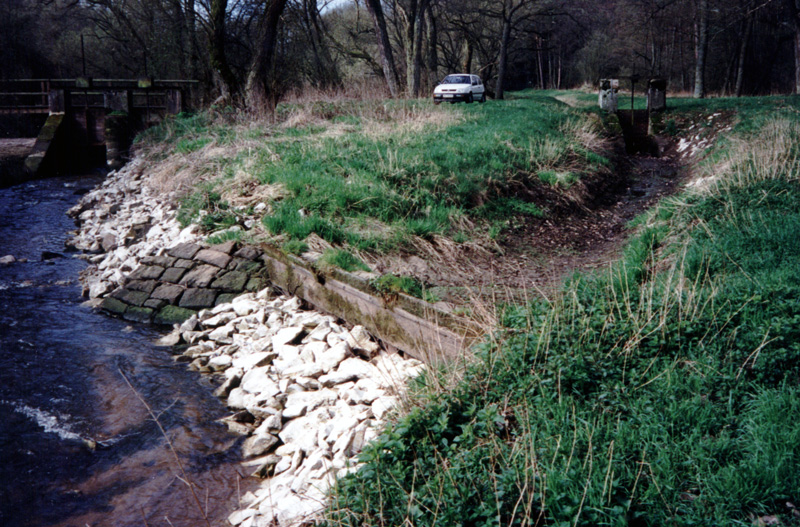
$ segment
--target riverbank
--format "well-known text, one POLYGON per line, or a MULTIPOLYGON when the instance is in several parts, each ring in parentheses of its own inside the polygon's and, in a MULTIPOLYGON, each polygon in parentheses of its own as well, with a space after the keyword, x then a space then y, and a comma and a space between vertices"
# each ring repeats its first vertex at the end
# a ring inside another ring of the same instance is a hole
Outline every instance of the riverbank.
POLYGON ((32 150, 36 140, 27 138, 18 138, 12 139, 0 138, 0 188, 8 187, 26 180, 24 166, 25 160, 32 150))
MULTIPOLYGON (((161 342, 174 351, 176 361, 188 363, 188 368, 215 379, 216 393, 234 413, 223 420, 232 432, 241 436, 242 472, 264 479, 259 490, 242 495, 239 509, 230 515, 232 525, 266 525, 274 519, 281 525, 292 525, 314 517, 324 508, 327 492, 337 477, 355 470, 362 447, 374 437, 388 412, 400 402, 408 379, 421 373, 421 362, 381 350, 362 327, 346 328, 333 318, 304 308, 299 298, 280 295, 268 287, 238 296, 229 293, 177 326, 161 342)), ((182 229, 176 218, 175 195, 156 192, 150 182, 152 166, 140 157, 109 176, 99 187, 88 193, 69 213, 81 224, 69 245, 85 252, 91 265, 80 274, 85 294, 96 307, 120 285, 129 283, 158 258, 179 260, 169 252, 193 246, 192 256, 203 250, 224 257, 226 266, 236 255, 246 264, 246 248, 237 249, 235 241, 201 250, 204 241, 194 225, 182 229)))

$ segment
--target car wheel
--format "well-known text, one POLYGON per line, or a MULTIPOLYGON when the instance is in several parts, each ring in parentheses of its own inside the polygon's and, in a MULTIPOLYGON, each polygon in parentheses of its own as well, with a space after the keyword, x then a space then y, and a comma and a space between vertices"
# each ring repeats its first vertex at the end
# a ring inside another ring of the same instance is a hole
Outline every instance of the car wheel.
POLYGON ((434 105, 439 105, 441 102, 441 100, 434 99, 433 101, 434 105))
POLYGON ((483 103, 486 102, 486 96, 484 92, 481 96, 480 100, 479 98, 479 103, 483 103))
POLYGON ((467 104, 471 104, 472 103, 474 99, 473 98, 473 94, 469 94, 465 101, 467 104))

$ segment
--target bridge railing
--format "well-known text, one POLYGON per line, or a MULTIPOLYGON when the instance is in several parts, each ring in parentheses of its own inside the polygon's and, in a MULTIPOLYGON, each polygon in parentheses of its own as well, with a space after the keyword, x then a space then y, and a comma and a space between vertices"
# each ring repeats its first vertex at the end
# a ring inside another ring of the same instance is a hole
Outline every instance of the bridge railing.
POLYGON ((49 110, 49 96, 50 88, 48 80, 40 80, 32 79, 30 80, 22 80, 0 81, 0 112, 5 113, 47 113, 49 110))
POLYGON ((199 81, 136 79, 79 79, 28 79, 0 80, 0 113, 43 113, 73 109, 100 108, 126 110, 144 110, 148 115, 152 112, 157 114, 181 112, 191 99, 190 93, 199 81))

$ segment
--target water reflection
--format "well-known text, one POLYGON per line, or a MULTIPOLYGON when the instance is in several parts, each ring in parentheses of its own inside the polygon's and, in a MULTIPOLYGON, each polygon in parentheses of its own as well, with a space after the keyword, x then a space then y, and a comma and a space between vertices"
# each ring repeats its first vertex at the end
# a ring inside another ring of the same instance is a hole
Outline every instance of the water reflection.
POLYGON ((237 495, 246 491, 237 471, 238 441, 214 420, 224 415, 226 410, 197 375, 172 362, 168 352, 151 344, 159 336, 149 328, 140 328, 96 314, 82 304, 77 276, 85 264, 64 251, 64 241, 73 225, 64 213, 97 180, 51 179, 0 190, 0 257, 9 254, 26 261, 0 267, 0 494, 0 525, 18 526, 155 525, 204 525, 203 514, 209 514, 211 525, 220 525, 236 504, 237 495), (151 408, 167 435, 162 434, 146 408, 126 382, 123 374, 151 408), (198 505, 182 478, 176 455, 195 486, 198 505), (62 255, 42 260, 45 251, 62 255))

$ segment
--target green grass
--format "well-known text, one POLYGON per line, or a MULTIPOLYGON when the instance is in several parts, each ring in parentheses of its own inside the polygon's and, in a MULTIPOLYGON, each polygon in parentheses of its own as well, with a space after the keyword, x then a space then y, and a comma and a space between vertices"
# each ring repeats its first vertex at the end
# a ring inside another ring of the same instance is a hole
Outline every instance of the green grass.
POLYGON ((286 252, 290 254, 301 255, 309 250, 309 246, 304 242, 296 239, 289 240, 282 245, 282 249, 286 252))
POLYGON ((370 268, 359 259, 351 253, 345 250, 339 249, 327 249, 316 262, 317 267, 323 269, 333 267, 339 268, 349 272, 360 271, 370 272, 370 268))
MULTIPOLYGON (((429 101, 408 101, 319 103, 279 107, 278 116, 298 124, 242 129, 204 114, 180 116, 145 134, 139 141, 171 144, 174 152, 190 155, 213 141, 220 145, 248 142, 248 148, 221 161, 223 168, 207 190, 218 192, 233 185, 229 176, 243 171, 262 188, 279 188, 283 191, 273 199, 272 214, 262 220, 272 234, 302 241, 313 232, 334 245, 350 245, 358 250, 389 251, 408 244, 411 237, 457 236, 465 217, 477 227, 471 238, 499 237, 514 222, 497 222, 497 211, 520 218, 545 216, 550 212, 538 189, 544 185, 566 192, 585 175, 607 170, 611 162, 600 152, 589 151, 581 142, 580 135, 591 128, 592 117, 545 94, 530 91, 517 94, 505 101, 491 101, 485 104, 434 107, 429 101)), ((199 209, 186 199, 181 218, 197 218, 199 209)))
MULTIPOLYGON (((339 481, 328 511, 328 525, 500 526, 513 525, 594 526, 710 526, 753 525, 760 516, 777 516, 783 525, 800 525, 787 503, 798 503, 800 492, 800 326, 800 121, 792 112, 758 110, 758 102, 746 102, 740 123, 699 170, 717 177, 704 191, 692 191, 673 199, 638 220, 638 232, 610 272, 573 276, 558 299, 504 308, 499 329, 477 348, 477 359, 453 385, 435 370, 416 382, 410 411, 388 425, 377 441, 364 449, 360 471, 339 481)), ((719 111, 730 102, 715 100, 682 106, 678 111, 719 111)))

